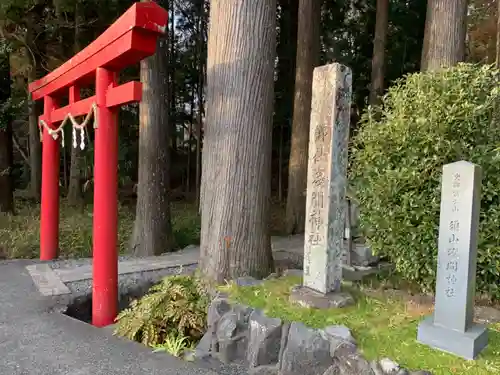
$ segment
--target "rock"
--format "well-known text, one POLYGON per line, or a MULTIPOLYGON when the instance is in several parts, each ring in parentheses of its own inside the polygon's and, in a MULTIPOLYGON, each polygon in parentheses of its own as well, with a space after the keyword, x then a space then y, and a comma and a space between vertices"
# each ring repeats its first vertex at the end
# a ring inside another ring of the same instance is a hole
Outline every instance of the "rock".
POLYGON ((383 371, 378 362, 374 360, 375 361, 371 361, 371 367, 374 374, 375 375, 385 375, 383 371))
POLYGON ((248 372, 249 375, 278 375, 279 373, 279 369, 277 365, 264 365, 266 366, 261 366, 250 368, 248 372))
POLYGON ((280 375, 315 375, 323 373, 332 363, 333 361, 330 355, 330 343, 320 331, 308 328, 301 323, 292 322, 289 330, 287 342, 281 358, 280 375))
POLYGON ((382 358, 379 362, 380 368, 382 369, 383 373, 389 375, 393 375, 397 374, 400 369, 400 365, 393 361, 388 358, 382 358))
POLYGON ((332 364, 322 375, 380 375, 373 371, 370 365, 360 354, 356 352, 341 357, 335 358, 334 364, 332 364))
POLYGON ((405 369, 401 368, 400 365, 393 361, 388 358, 384 358, 379 361, 372 361, 371 363, 372 369, 375 375, 409 375, 409 372, 405 369))
POLYGON ((249 330, 248 321, 252 309, 248 307, 240 305, 235 305, 230 312, 223 315, 218 322, 215 333, 216 339, 216 343, 217 355, 220 360, 225 363, 246 360, 247 354, 249 330))
POLYGON ((238 319, 237 314, 231 312, 224 315, 220 320, 217 326, 216 334, 217 346, 217 356, 222 362, 227 363, 243 359, 246 357, 246 350, 248 339, 246 331, 237 335, 238 319))
POLYGON ((212 346, 214 342, 215 334, 214 336, 215 331, 213 329, 209 329, 203 336, 196 347, 196 348, 193 352, 193 356, 197 358, 202 358, 208 355, 213 351, 212 346))
MULTIPOLYGON (((320 330, 309 328, 299 322, 283 323, 280 319, 268 317, 262 312, 240 304, 230 305, 227 299, 219 296, 213 300, 208 309, 208 329, 194 350, 186 350, 183 356, 186 361, 214 361, 224 366, 221 362, 229 363, 233 366, 239 366, 251 375, 433 375, 426 370, 408 371, 389 358, 385 358, 370 363, 364 359, 356 347, 356 342, 348 327, 341 325, 332 325, 320 330)), ((247 285, 259 281, 252 278, 243 278, 239 282, 247 285)))
POLYGON ((244 326, 245 329, 248 330, 248 327, 249 317, 254 310, 254 309, 248 306, 237 304, 232 306, 232 310, 238 317, 238 322, 240 323, 239 328, 241 328, 244 326))
POLYGON ((351 264, 359 266, 367 266, 378 263, 379 257, 373 255, 369 247, 365 245, 359 244, 355 244, 352 246, 351 259, 351 264))
POLYGON ((234 337, 236 333, 236 329, 238 325, 238 316, 233 311, 222 316, 218 322, 217 326, 216 333, 218 339, 223 341, 228 340, 234 337))
POLYGON ((333 364, 322 374, 325 375, 342 375, 340 372, 340 370, 337 364, 333 364))
POLYGON ((357 351, 354 338, 352 336, 350 331, 347 327, 343 326, 335 325, 325 327, 322 331, 321 331, 326 339, 330 342, 330 354, 332 358, 339 357, 347 356, 356 353, 357 351))
POLYGON ((290 327, 291 323, 284 323, 282 326, 282 333, 280 343, 280 350, 278 358, 279 358, 279 363, 281 363, 281 359, 283 358, 283 354, 287 346, 290 327))
POLYGON ((216 324, 222 316, 231 310, 231 306, 225 298, 218 297, 213 300, 208 309, 207 318, 207 323, 208 327, 216 326, 216 324))
POLYGON ((244 277, 239 277, 234 280, 234 283, 238 286, 242 287, 253 286, 261 284, 263 282, 262 280, 258 280, 250 276, 242 276, 244 277))
POLYGON ((247 360, 250 367, 254 367, 278 363, 280 348, 282 328, 282 323, 280 319, 267 317, 260 311, 255 310, 250 314, 249 321, 250 332, 249 337, 249 342, 247 354, 247 360))
POLYGON ((355 344, 355 340, 351 333, 350 329, 342 325, 330 325, 332 326, 328 326, 323 329, 326 334, 330 336, 336 337, 352 343, 355 344))
MULTIPOLYGON (((337 366, 337 370, 339 375, 375 375, 375 373, 372 369, 369 362, 362 357, 358 352, 350 354, 344 356, 340 356, 335 358, 335 362, 333 366, 337 366)), ((331 374, 335 374, 335 372, 331 372, 331 374)))
POLYGON ((332 358, 340 358, 348 356, 357 353, 357 349, 356 345, 348 341, 343 340, 335 337, 329 336, 330 346, 330 353, 332 358))

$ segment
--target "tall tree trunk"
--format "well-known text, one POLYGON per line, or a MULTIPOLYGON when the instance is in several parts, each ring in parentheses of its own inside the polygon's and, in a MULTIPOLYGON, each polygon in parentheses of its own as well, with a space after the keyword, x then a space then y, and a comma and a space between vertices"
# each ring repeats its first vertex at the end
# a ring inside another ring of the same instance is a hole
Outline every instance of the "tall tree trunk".
MULTIPOLYGON (((82 179, 82 172, 81 172, 83 160, 83 153, 79 146, 75 147, 71 145, 70 175, 67 198, 69 204, 75 205, 79 205, 83 204, 82 179)), ((82 18, 80 12, 79 1, 75 1, 75 5, 74 12, 75 10, 74 49, 74 54, 78 53, 81 49, 80 38, 80 25, 82 22, 82 18)))
POLYGON ((136 256, 147 256, 158 255, 164 252, 172 250, 173 241, 169 198, 170 172, 170 130, 168 126, 168 74, 166 70, 168 62, 169 44, 166 37, 161 37, 158 43, 157 51, 155 55, 146 59, 141 62, 141 81, 143 85, 143 97, 140 103, 139 154, 138 178, 136 215, 131 243, 132 253, 136 256))
POLYGON ((192 158, 192 139, 194 119, 194 114, 195 92, 195 87, 193 83, 191 88, 190 107, 190 118, 188 128, 188 137, 187 158, 187 162, 186 185, 186 192, 189 194, 191 191, 191 180, 192 158))
POLYGON ((424 30, 424 34, 423 38, 421 55, 420 64, 420 71, 424 71, 424 69, 426 66, 426 61, 428 53, 429 45, 430 32, 426 31, 431 29, 430 23, 430 19, 431 19, 429 15, 431 11, 430 10, 432 0, 427 0, 426 13, 424 30))
MULTIPOLYGON (((0 51, 0 212, 14 212, 13 186, 12 179, 13 156, 12 123, 12 119, 8 108, 5 104, 9 101, 11 94, 11 85, 10 70, 9 55, 0 51)), ((3 47, 0 42, 0 50, 3 47)))
POLYGON ((278 200, 281 204, 283 200, 283 164, 284 154, 283 150, 284 146, 284 125, 282 122, 279 127, 280 132, 279 133, 278 157, 278 200))
POLYGON ((282 201, 283 185, 283 160, 287 159, 288 155, 284 155, 284 138, 289 136, 292 122, 294 97, 295 69, 297 49, 298 13, 298 0, 279 0, 280 15, 279 20, 279 34, 277 50, 278 57, 277 72, 277 78, 275 84, 275 108, 273 135, 273 139, 278 139, 278 195, 280 202, 282 201))
POLYGON ((500 0, 497 0, 497 20, 496 39, 496 59, 495 63, 497 69, 500 69, 500 0))
POLYGON ((204 102, 203 91, 204 93, 205 71, 205 63, 206 59, 204 54, 206 21, 205 18, 205 0, 199 1, 198 18, 198 27, 197 50, 198 72, 197 97, 198 112, 197 113, 196 142, 196 176, 195 181, 196 199, 196 203, 201 213, 200 199, 201 195, 202 149, 202 134, 203 124, 204 102))
MULTIPOLYGON (((64 17, 63 10, 64 2, 61 0, 54 0, 52 1, 55 13, 55 21, 53 26, 55 26, 55 37, 56 43, 54 47, 54 52, 53 57, 55 57, 61 65, 66 60, 65 55, 63 35, 64 21, 64 17)), ((78 3, 78 0, 74 2, 78 3)))
POLYGON ((273 271, 273 263, 269 231, 270 198, 271 192, 270 178, 272 139, 273 101, 273 82, 276 40, 276 0, 260 1, 234 0, 212 0, 210 6, 210 25, 208 43, 207 76, 207 105, 202 183, 201 247, 200 268, 208 279, 220 282, 244 275, 262 277, 273 271))
POLYGON ((176 41, 175 34, 175 1, 169 1, 171 8, 169 9, 170 15, 170 25, 169 38, 170 50, 169 57, 170 55, 168 66, 169 66, 168 70, 170 78, 169 93, 169 115, 170 125, 172 128, 172 158, 174 158, 177 152, 178 139, 177 139, 176 106, 175 80, 176 70, 176 54, 175 45, 176 41))
MULTIPOLYGON (((40 134, 38 124, 38 117, 42 103, 38 103, 32 100, 30 94, 28 103, 29 109, 29 116, 28 120, 29 128, 29 147, 30 169, 30 195, 35 199, 40 200, 41 194, 41 186, 42 172, 41 165, 42 161, 41 154, 41 145, 40 134)), ((30 65, 28 75, 28 79, 29 83, 37 80, 42 75, 41 62, 41 57, 36 54, 34 22, 37 22, 36 17, 31 16, 31 22, 27 25, 26 40, 28 60, 30 65)))
POLYGON ((286 230, 288 234, 303 233, 305 226, 305 216, 307 173, 308 150, 312 87, 312 79, 314 67, 319 63, 321 1, 299 0, 299 12, 298 33, 294 106, 290 157, 289 161, 288 190, 286 209, 286 230))
POLYGON ((443 67, 447 67, 455 65, 459 62, 463 61, 465 57, 465 46, 467 22, 467 18, 468 0, 428 0, 424 42, 424 47, 422 52, 421 67, 421 71, 432 70, 437 70, 443 67))
POLYGON ((376 21, 374 43, 372 62, 371 83, 369 102, 371 105, 375 105, 379 103, 381 95, 383 94, 384 86, 385 64, 385 49, 387 37, 388 22, 389 0, 377 0, 376 15, 376 21))

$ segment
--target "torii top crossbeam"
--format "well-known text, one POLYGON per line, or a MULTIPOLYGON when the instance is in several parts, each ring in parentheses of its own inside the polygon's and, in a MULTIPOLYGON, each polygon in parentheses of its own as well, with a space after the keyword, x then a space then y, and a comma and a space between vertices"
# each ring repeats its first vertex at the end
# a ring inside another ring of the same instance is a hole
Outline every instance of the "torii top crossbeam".
POLYGON ((118 139, 117 108, 124 104, 140 101, 142 96, 142 86, 140 82, 130 82, 117 86, 117 73, 128 66, 136 63, 155 52, 158 37, 166 30, 168 12, 153 2, 141 2, 135 4, 129 9, 101 35, 87 47, 49 74, 37 81, 30 84, 29 89, 33 100, 44 99, 44 112, 40 119, 43 129, 41 229, 40 242, 40 256, 43 261, 57 258, 59 237, 59 144, 57 140, 60 133, 64 134, 59 124, 68 117, 72 118, 93 112, 95 132, 94 181, 93 262, 93 297, 92 320, 94 325, 101 326, 112 324, 117 312, 117 191, 118 139), (95 96, 80 100, 80 89, 95 82, 95 96), (57 108, 58 101, 67 94, 69 98, 69 104, 62 108, 57 108))
MULTIPOLYGON (((64 90, 72 86, 83 87, 94 82, 98 66, 116 72, 155 53, 157 36, 165 32, 167 17, 167 12, 156 4, 151 2, 136 3, 91 44, 59 67, 39 80, 29 84, 29 90, 34 101, 49 96, 56 97, 64 94, 64 90)), ((107 106, 114 106, 141 99, 142 88, 138 82, 133 82, 115 88, 108 93, 107 106)), ((68 111, 74 116, 88 113, 91 103, 95 101, 95 96, 73 104, 71 107, 60 108, 52 113, 52 122, 62 121, 68 111)))

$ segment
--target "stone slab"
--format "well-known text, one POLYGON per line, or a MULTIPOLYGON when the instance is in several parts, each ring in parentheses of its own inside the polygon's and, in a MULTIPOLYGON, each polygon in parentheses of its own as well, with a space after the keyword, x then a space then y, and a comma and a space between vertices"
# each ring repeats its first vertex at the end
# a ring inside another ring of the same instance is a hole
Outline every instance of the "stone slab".
POLYGON ((36 264, 30 265, 25 267, 32 278, 35 285, 41 294, 45 296, 51 296, 62 295, 71 293, 69 289, 61 280, 52 269, 48 264, 36 264))
POLYGON ((321 309, 340 308, 355 304, 354 303, 354 299, 348 292, 332 292, 324 294, 305 286, 298 286, 293 288, 292 289, 290 295, 290 301, 298 304, 304 307, 321 309))
POLYGON ((488 345, 488 331, 483 325, 477 324, 472 324, 466 332, 455 331, 435 324, 433 317, 428 317, 420 323, 418 328, 417 341, 421 343, 451 354, 453 354, 468 360, 472 360, 476 358, 481 351, 488 345))
MULTIPOLYGON (((303 234, 297 234, 297 235, 278 237, 272 237, 272 242, 273 254, 284 252, 289 254, 293 254, 294 258, 300 259, 301 264, 303 262, 304 252, 304 241, 305 239, 303 234)), ((378 261, 378 257, 372 255, 367 245, 363 243, 353 242, 352 247, 353 256, 355 264, 362 263, 366 264, 366 259, 369 263, 378 261)), ((347 250, 348 246, 347 241, 344 241, 344 249, 347 250)))
MULTIPOLYGON (((187 266, 195 264, 198 262, 198 252, 191 251, 180 254, 172 254, 155 257, 149 257, 123 261, 118 263, 118 275, 139 272, 152 271, 167 268, 187 266)), ((64 282, 72 282, 84 280, 92 278, 92 265, 87 265, 79 267, 62 269, 64 268, 56 269, 54 270, 55 274, 64 282)))
POLYGON ((295 253, 300 254, 301 258, 303 256, 304 246, 304 234, 296 234, 298 235, 284 236, 271 236, 271 243, 273 252, 283 251, 295 253))
MULTIPOLYGON (((52 269, 49 263, 41 264, 31 265, 26 267, 32 277, 35 284, 42 295, 53 296, 68 294, 71 293, 65 283, 77 282, 92 279, 92 263, 84 265, 52 269)), ((139 258, 128 260, 120 261, 118 269, 119 275, 160 270, 162 269, 195 265, 198 261, 199 252, 199 248, 194 246, 187 249, 174 253, 170 253, 159 256, 139 258)), ((295 235, 287 237, 273 237, 272 240, 274 257, 277 262, 287 261, 288 268, 301 268, 303 264, 303 255, 304 235, 295 235)), ((356 281, 367 275, 378 272, 381 267, 374 267, 356 268, 343 269, 345 279, 349 281, 356 281)), ((356 246, 364 246, 360 244, 356 246)))

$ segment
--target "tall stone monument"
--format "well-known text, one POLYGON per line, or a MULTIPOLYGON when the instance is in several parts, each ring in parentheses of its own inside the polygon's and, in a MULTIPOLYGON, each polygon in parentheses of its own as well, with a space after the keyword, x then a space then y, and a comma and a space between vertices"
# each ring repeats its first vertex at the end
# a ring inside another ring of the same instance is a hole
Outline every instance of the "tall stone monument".
POLYGON ((337 63, 314 68, 313 81, 310 126, 309 151, 307 187, 303 277, 303 285, 292 290, 291 299, 304 305, 318 307, 340 307, 353 302, 352 297, 346 293, 341 293, 343 242, 345 226, 345 198, 347 182, 347 159, 352 88, 352 74, 349 68, 337 63))
POLYGON ((481 193, 481 168, 464 160, 443 166, 438 250, 438 260, 434 315, 421 322, 418 329, 417 340, 422 343, 467 359, 474 359, 487 345, 487 330, 484 326, 473 323, 477 252, 478 230, 481 193))

